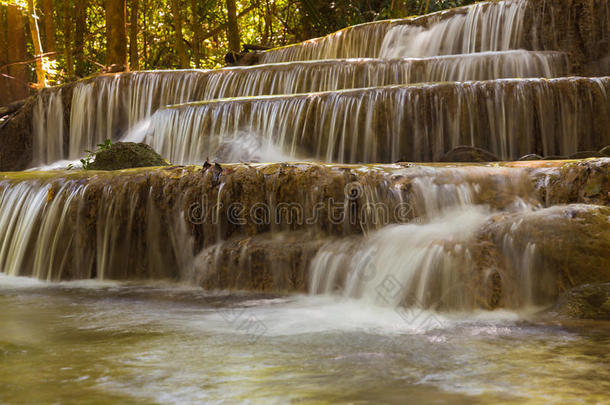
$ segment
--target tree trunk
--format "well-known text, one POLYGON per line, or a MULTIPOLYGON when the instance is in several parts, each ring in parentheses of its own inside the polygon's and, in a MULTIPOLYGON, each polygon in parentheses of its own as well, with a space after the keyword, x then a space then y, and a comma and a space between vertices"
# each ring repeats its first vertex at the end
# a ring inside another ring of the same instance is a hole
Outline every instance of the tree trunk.
POLYGON ((77 0, 75 10, 75 27, 74 48, 75 70, 76 77, 84 77, 86 74, 86 66, 84 52, 84 44, 85 42, 84 38, 86 30, 86 13, 88 4, 88 0, 77 0))
POLYGON ((107 43, 106 66, 117 65, 127 67, 127 55, 126 18, 126 0, 106 0, 106 33, 107 43))
POLYGON ((227 12, 227 36, 229 44, 229 51, 236 52, 240 52, 240 37, 238 25, 237 12, 236 4, 235 0, 226 0, 227 12))
POLYGON ((11 99, 9 78, 3 76, 8 74, 8 70, 4 67, 8 62, 8 56, 7 52, 8 48, 6 28, 7 27, 5 7, 0 7, 0 107, 4 106, 9 104, 11 99))
POLYGON ((130 6, 130 17, 129 40, 129 62, 130 70, 139 70, 138 38, 138 20, 139 4, 139 0, 131 0, 130 6))
POLYGON ((178 0, 171 0, 172 13, 174 17, 175 36, 175 40, 176 50, 181 68, 190 68, 190 63, 189 58, 186 52, 183 36, 182 29, 182 19, 180 11, 180 4, 178 0))
MULTIPOLYGON (((26 60, 26 37, 24 25, 23 16, 19 8, 13 5, 8 5, 7 12, 7 21, 8 63, 22 62, 26 60)), ((19 100, 27 97, 29 92, 29 83, 27 71, 27 66, 24 64, 15 64, 8 67, 8 74, 11 78, 9 78, 12 100, 19 100)))
MULTIPOLYGON (((44 23, 46 44, 46 48, 47 52, 51 53, 56 51, 55 40, 55 27, 53 0, 42 0, 43 11, 44 15, 44 23)), ((55 59, 55 54, 51 54, 48 59, 55 59)))
POLYGON ((391 16, 395 18, 400 17, 405 17, 407 14, 406 4, 404 0, 392 0, 390 8, 390 12, 391 16))
POLYGON ((38 16, 36 15, 36 11, 34 7, 33 0, 27 0, 28 8, 28 15, 30 31, 32 39, 34 51, 34 57, 36 60, 36 66, 37 86, 39 89, 46 87, 46 74, 42 59, 43 57, 43 53, 39 30, 38 23, 38 16))
POLYGON ((67 1, 63 1, 64 5, 63 9, 64 13, 63 17, 64 51, 64 55, 66 67, 66 76, 71 79, 74 75, 74 64, 72 50, 72 29, 73 27, 71 2, 67 1))
POLYGON ((192 15, 191 26, 193 33, 193 46, 192 46, 194 65, 195 63, 195 68, 199 68, 201 64, 202 55, 201 50, 203 46, 203 34, 202 25, 198 17, 198 5, 197 7, 198 0, 191 0, 191 9, 192 15))

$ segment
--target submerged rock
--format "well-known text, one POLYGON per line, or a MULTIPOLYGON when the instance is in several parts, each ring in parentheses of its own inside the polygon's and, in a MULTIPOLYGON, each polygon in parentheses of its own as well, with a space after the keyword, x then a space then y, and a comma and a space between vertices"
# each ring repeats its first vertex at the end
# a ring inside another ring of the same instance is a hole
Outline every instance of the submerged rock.
POLYGON ((544 159, 539 155, 535 154, 528 154, 524 156, 523 156, 517 160, 521 161, 529 161, 540 160, 544 159))
POLYGON ((579 319, 610 320, 610 283, 602 284, 587 284, 571 289, 562 295, 553 309, 554 312, 561 316, 579 319))
POLYGON ((458 146, 445 154, 440 160, 442 162, 493 162, 499 161, 499 158, 490 152, 486 151, 486 150, 471 146, 458 146))
POLYGON ((113 143, 109 148, 96 152, 94 160, 88 168, 92 170, 118 170, 122 169, 144 167, 167 166, 167 162, 148 145, 143 143, 121 142, 113 143))

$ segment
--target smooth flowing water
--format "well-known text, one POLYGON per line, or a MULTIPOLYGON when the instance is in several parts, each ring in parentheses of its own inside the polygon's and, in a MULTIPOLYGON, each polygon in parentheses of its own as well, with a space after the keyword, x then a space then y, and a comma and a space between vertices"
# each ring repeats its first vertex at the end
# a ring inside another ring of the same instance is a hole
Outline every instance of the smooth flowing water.
POLYGON ((221 152, 226 138, 231 139, 239 133, 247 133, 257 137, 265 144, 273 145, 294 158, 308 156, 328 162, 360 162, 437 161, 449 150, 460 145, 472 145, 491 151, 502 159, 516 159, 535 150, 545 155, 569 155, 579 150, 597 149, 597 143, 610 143, 607 126, 610 119, 609 78, 562 78, 558 79, 509 79, 477 82, 441 83, 361 89, 286 96, 262 96, 187 104, 160 109, 152 116, 150 130, 144 140, 172 162, 183 164, 201 163, 208 156, 227 161, 221 152))
POLYGON ((609 387, 610 324, 586 324, 560 325, 546 322, 532 312, 452 313, 423 312, 408 314, 347 299, 299 296, 292 297, 215 293, 168 284, 144 285, 90 282, 46 284, 32 280, 2 276, 0 283, 0 356, 0 401, 7 403, 157 403, 335 403, 403 403, 407 400, 419 403, 504 403, 603 402, 609 387))
POLYGON ((534 3, 523 0, 490 1, 427 16, 359 25, 322 38, 260 54, 263 65, 214 70, 157 71, 102 75, 41 92, 34 106, 32 125, 33 162, 45 170, 0 174, 0 403, 372 403, 603 403, 610 391, 610 322, 568 321, 549 310, 568 287, 610 278, 608 159, 578 161, 493 163, 486 165, 387 163, 413 161, 435 162, 460 144, 481 147, 504 159, 516 159, 525 154, 562 155, 597 150, 610 143, 610 77, 567 78, 580 59, 567 52, 542 52, 523 38, 536 41, 538 27, 526 13, 534 3), (174 164, 206 164, 108 172, 60 170, 106 139, 145 142, 174 164), (256 163, 310 158, 328 163, 256 163))

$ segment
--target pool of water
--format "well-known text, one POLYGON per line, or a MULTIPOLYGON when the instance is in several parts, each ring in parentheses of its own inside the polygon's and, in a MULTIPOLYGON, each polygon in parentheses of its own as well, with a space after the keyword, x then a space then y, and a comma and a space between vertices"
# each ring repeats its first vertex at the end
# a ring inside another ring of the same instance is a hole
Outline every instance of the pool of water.
POLYGON ((308 404, 341 403, 363 404, 368 403, 516 403, 603 402, 610 399, 610 323, 588 322, 561 324, 534 313, 491 312, 439 314, 428 312, 377 307, 357 301, 325 296, 273 296, 256 294, 214 293, 169 283, 141 284, 78 282, 49 284, 29 279, 0 276, 0 403, 283 403, 292 402, 308 404))

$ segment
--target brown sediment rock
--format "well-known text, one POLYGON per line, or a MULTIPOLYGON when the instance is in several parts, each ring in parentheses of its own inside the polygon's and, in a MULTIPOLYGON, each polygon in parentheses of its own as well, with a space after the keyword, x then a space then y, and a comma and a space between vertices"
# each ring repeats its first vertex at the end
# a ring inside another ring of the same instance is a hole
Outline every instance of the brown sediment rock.
POLYGON ((610 282, 603 284, 588 284, 573 288, 562 295, 552 310, 555 313, 559 316, 580 319, 606 320, 610 321, 610 282))
POLYGON ((253 290, 267 292, 307 292, 308 268, 309 264, 325 240, 318 234, 311 234, 300 232, 289 232, 272 234, 268 233, 247 237, 235 238, 212 246, 206 249, 198 255, 187 277, 188 282, 210 289, 253 290))
POLYGON ((32 113, 35 103, 35 98, 30 98, 18 111, 10 115, 4 117, 0 122, 0 171, 21 170, 27 168, 32 159, 32 136, 31 125, 32 113))
POLYGON ((606 157, 608 156, 604 154, 596 151, 583 151, 570 155, 569 159, 578 159, 597 158, 601 158, 606 157))
POLYGON ((538 178, 537 185, 541 198, 545 206, 549 206, 561 204, 582 203, 610 206, 610 158, 579 161, 558 162, 556 168, 552 170, 540 170, 533 176, 538 178))
POLYGON ((574 69, 577 73, 603 76, 610 74, 609 65, 605 62, 610 48, 610 9, 606 0, 555 0, 550 2, 542 0, 529 0, 527 4, 523 29, 525 33, 524 47, 527 49, 558 50, 570 53, 574 69))
POLYGON ((492 153, 480 148, 475 147, 471 146, 459 146, 454 148, 441 157, 440 162, 471 162, 475 163, 480 162, 495 162, 501 160, 492 153))
MULTIPOLYGON (((508 272, 501 273, 501 278, 505 280, 510 277, 519 277, 525 275, 532 278, 530 282, 537 292, 536 297, 541 303, 548 302, 571 287, 589 283, 610 282, 610 208, 593 205, 575 205, 558 206, 532 212, 509 214, 499 216, 486 226, 483 233, 500 249, 506 249, 510 245, 509 251, 505 252, 504 257, 515 262, 507 265, 508 272), (524 256, 528 249, 532 251, 529 256, 524 256), (523 257, 527 257, 528 262, 523 263, 523 257)), ((519 285, 515 282, 507 284, 519 285)))
POLYGON ((25 256, 17 270, 20 274, 52 279, 76 279, 99 277, 111 279, 142 278, 185 278, 183 270, 198 264, 197 282, 211 288, 232 288, 274 291, 305 288, 305 269, 323 239, 366 234, 387 224, 408 222, 427 213, 414 184, 423 180, 444 188, 469 187, 474 202, 507 212, 488 225, 471 247, 478 287, 474 288, 479 306, 491 308, 516 304, 506 280, 513 273, 506 273, 501 236, 513 231, 516 240, 535 243, 545 260, 544 267, 561 275, 549 296, 564 288, 586 282, 602 282, 607 275, 609 228, 603 221, 608 208, 591 206, 569 206, 523 214, 509 214, 521 200, 536 206, 582 202, 610 205, 607 189, 610 159, 592 159, 579 162, 519 162, 482 165, 327 165, 307 163, 281 164, 237 164, 123 170, 116 171, 20 172, 0 174, 0 194, 20 185, 19 194, 44 192, 46 202, 41 206, 22 202, 23 213, 4 206, 5 215, 27 215, 38 228, 27 241, 25 251, 43 251, 39 265, 32 256, 25 256), (385 214, 367 203, 378 203, 389 208, 385 214), (408 211, 397 212, 403 202, 408 202, 408 211))
POLYGON ((531 161, 540 160, 544 159, 539 155, 535 154, 527 154, 518 159, 520 161, 531 161))

